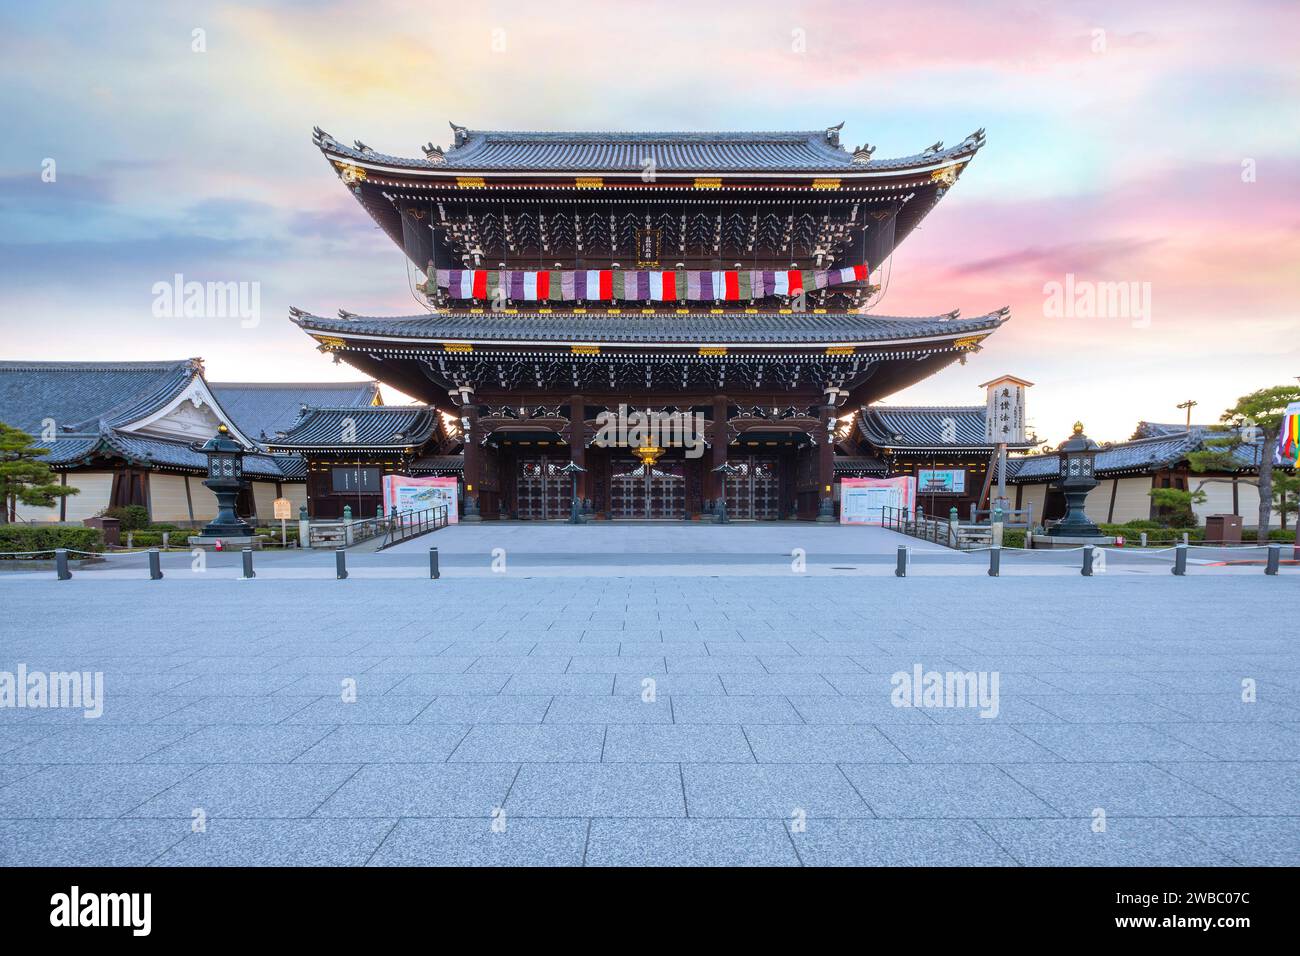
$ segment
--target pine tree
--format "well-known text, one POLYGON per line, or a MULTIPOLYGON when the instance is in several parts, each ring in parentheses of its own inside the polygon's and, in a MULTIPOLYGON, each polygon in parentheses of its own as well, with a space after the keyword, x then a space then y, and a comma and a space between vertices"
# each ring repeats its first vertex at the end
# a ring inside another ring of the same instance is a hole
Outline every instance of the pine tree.
POLYGON ((1220 434, 1204 441, 1205 450, 1188 454, 1189 463, 1194 471, 1221 470, 1234 471, 1241 466, 1234 458, 1235 449, 1245 445, 1255 449, 1259 469, 1257 486, 1259 494, 1258 541, 1267 540, 1273 503, 1273 477, 1274 457, 1285 410, 1290 403, 1300 401, 1300 386, 1277 386, 1258 390, 1242 397, 1220 416, 1220 434))
POLYGON ((59 484, 49 465, 40 458, 49 450, 34 445, 35 439, 30 434, 0 422, 0 525, 16 520, 16 510, 19 503, 35 507, 52 507, 61 497, 78 493, 78 489, 59 484))

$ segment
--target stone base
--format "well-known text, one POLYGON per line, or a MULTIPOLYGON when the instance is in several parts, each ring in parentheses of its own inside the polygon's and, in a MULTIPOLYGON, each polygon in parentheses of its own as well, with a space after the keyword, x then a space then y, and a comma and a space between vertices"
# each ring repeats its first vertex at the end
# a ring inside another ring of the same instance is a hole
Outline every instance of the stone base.
POLYGON ((261 551, 263 536, 259 535, 247 536, 201 536, 192 536, 187 539, 189 546, 207 551, 217 551, 216 544, 220 542, 222 551, 240 551, 246 548, 261 551))
POLYGON ((1114 536, 1071 536, 1067 535, 1027 534, 1026 539, 1026 547, 1034 549, 1042 549, 1075 548, 1087 545, 1102 546, 1113 545, 1116 540, 1114 536))

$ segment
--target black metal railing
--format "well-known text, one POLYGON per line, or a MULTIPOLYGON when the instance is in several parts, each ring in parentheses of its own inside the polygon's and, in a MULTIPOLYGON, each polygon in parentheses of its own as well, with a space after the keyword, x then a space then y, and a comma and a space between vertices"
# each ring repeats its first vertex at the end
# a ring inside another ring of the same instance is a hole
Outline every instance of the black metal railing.
POLYGON ((948 519, 938 519, 926 516, 920 507, 914 511, 886 506, 882 506, 882 526, 887 529, 947 547, 954 548, 962 547, 960 529, 956 528, 948 519))
POLYGON ((390 514, 385 538, 378 551, 402 541, 446 527, 448 523, 448 506, 441 505, 430 508, 390 514))

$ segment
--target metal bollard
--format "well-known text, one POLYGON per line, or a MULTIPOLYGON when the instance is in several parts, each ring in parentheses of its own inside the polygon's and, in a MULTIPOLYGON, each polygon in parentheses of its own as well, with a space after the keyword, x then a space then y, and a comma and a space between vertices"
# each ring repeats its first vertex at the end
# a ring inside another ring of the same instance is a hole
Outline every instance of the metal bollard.
POLYGON ((1187 561, 1187 545, 1181 543, 1176 546, 1175 555, 1175 562, 1171 572, 1175 575, 1182 576, 1186 575, 1187 561))
POLYGON ((1268 546, 1268 553, 1265 573, 1268 575, 1278 575, 1280 567, 1281 547, 1275 543, 1268 546))
POLYGON ((990 560, 988 572, 988 576, 1000 576, 1000 554, 1001 548, 997 547, 990 548, 990 560))
POLYGON ((161 580, 164 576, 161 568, 160 553, 158 549, 150 549, 148 552, 149 575, 151 580, 161 580))
POLYGON ((57 579, 61 581, 70 580, 72 576, 68 564, 68 553, 66 549, 55 549, 55 555, 56 571, 57 579))
POLYGON ((251 579, 256 577, 253 567, 253 556, 251 548, 243 548, 242 553, 243 579, 251 579))
POLYGON ((1090 545, 1085 545, 1083 551, 1083 556, 1081 574, 1084 576, 1093 576, 1094 546, 1090 545))
POLYGON ((336 549, 336 578, 342 580, 348 578, 348 572, 346 566, 346 552, 344 548, 340 547, 336 549))
POLYGON ((1140 533, 1140 541, 1141 547, 1146 548, 1148 545, 1148 533, 1144 531, 1140 533))
POLYGON ((896 577, 905 577, 907 572, 908 556, 908 548, 900 545, 897 549, 897 560, 895 573, 896 577))
POLYGON ((439 556, 437 547, 431 547, 429 551, 429 556, 430 578, 435 580, 440 578, 439 560, 439 556))

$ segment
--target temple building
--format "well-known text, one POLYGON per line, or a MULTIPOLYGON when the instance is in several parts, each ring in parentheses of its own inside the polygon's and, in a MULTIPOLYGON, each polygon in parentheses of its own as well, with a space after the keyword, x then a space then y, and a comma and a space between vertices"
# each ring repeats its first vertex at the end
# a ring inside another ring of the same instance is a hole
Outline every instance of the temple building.
POLYGON ((833 518, 837 476, 971 468, 954 501, 975 497, 998 443, 977 410, 954 410, 957 441, 942 448, 911 429, 915 410, 872 411, 872 405, 970 355, 1009 317, 1006 308, 963 318, 957 311, 909 318, 879 315, 881 265, 959 180, 984 143, 983 132, 900 159, 876 159, 873 146, 842 147, 839 127, 803 132, 709 133, 549 133, 477 131, 454 125, 450 148, 427 145, 419 158, 383 154, 358 141, 350 147, 317 128, 314 141, 342 183, 407 258, 411 284, 425 310, 408 316, 318 315, 294 309, 291 317, 326 353, 428 405, 428 415, 392 420, 376 414, 369 437, 339 431, 338 413, 325 409, 270 445, 305 455, 322 469, 312 507, 327 515, 348 495, 366 495, 386 469, 461 474, 467 515, 548 519, 568 514, 571 462, 579 468, 578 495, 598 518, 684 519, 713 510, 724 498, 731 518, 833 518))
POLYGON ((152 521, 196 527, 216 515, 216 499, 201 483, 207 475, 207 458, 190 446, 208 439, 222 423, 250 452, 243 464, 251 485, 238 502, 242 517, 269 523, 275 498, 289 498, 295 507, 306 503, 306 463, 299 455, 271 454, 265 441, 276 432, 292 427, 309 404, 319 402, 366 407, 381 401, 377 383, 208 383, 201 358, 168 361, 128 362, 0 362, 0 421, 31 434, 62 484, 79 489, 50 508, 17 506, 16 521, 78 523, 110 507, 134 505, 146 507, 152 521))

